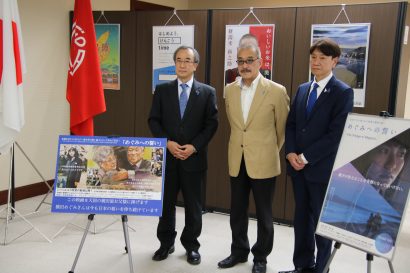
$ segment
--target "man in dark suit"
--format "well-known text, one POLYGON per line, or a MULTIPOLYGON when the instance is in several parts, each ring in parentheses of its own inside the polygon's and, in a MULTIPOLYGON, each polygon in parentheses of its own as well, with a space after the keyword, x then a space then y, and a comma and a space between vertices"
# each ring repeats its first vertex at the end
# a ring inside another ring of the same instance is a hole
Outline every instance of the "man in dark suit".
POLYGON ((353 89, 337 79, 333 75, 332 70, 336 65, 341 52, 339 46, 333 41, 329 39, 322 39, 314 43, 310 49, 310 62, 311 70, 314 76, 314 80, 300 85, 291 106, 286 126, 285 152, 288 163, 288 173, 292 178, 295 201, 294 227, 295 241, 293 259, 295 270, 285 271, 279 273, 304 273, 309 272, 322 273, 330 255, 331 247, 331 240, 315 235, 315 231, 335 158, 348 113, 352 111, 353 105, 353 89), (317 249, 317 254, 315 260, 315 242, 317 249))
POLYGON ((181 242, 187 252, 187 261, 191 264, 199 264, 202 259, 198 251, 200 244, 198 240, 202 227, 201 186, 207 167, 207 146, 216 131, 218 124, 217 116, 216 95, 214 88, 197 81, 193 77, 199 62, 199 54, 193 47, 181 46, 175 52, 173 56, 176 66, 177 79, 157 86, 155 90, 151 111, 148 121, 151 132, 156 137, 167 138, 167 149, 169 153, 166 157, 166 165, 162 217, 160 217, 157 229, 157 236, 161 244, 160 248, 154 253, 153 260, 158 261, 166 259, 174 250, 174 243, 176 235, 175 226, 175 208, 178 191, 182 191, 185 208, 185 226, 181 235, 181 242))

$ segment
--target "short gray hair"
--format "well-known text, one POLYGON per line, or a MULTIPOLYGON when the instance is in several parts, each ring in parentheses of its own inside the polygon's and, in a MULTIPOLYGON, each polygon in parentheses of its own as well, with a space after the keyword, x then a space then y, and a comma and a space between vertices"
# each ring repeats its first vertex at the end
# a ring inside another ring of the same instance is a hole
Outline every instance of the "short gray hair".
POLYGON ((195 63, 199 64, 200 58, 198 51, 194 48, 190 46, 179 46, 175 51, 173 55, 173 59, 175 63, 176 61, 176 57, 177 53, 181 50, 192 50, 192 51, 194 55, 194 63, 195 63))
POLYGON ((257 58, 261 58, 261 51, 259 47, 259 46, 254 43, 250 42, 246 43, 243 43, 238 46, 237 50, 238 54, 240 50, 245 49, 251 49, 255 51, 257 55, 257 58))
POLYGON ((111 155, 115 155, 113 147, 109 146, 95 146, 94 149, 93 160, 99 165, 103 162, 111 155))

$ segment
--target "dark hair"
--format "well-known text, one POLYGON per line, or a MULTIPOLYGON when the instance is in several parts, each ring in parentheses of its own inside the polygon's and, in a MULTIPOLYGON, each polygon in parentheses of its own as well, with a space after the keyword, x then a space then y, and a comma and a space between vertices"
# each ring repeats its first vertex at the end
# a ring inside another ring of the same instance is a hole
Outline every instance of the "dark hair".
POLYGON ((70 151, 74 151, 74 157, 73 155, 74 158, 79 157, 79 153, 77 149, 75 147, 71 147, 71 149, 70 147, 67 153, 70 158, 71 158, 70 153, 69 155, 70 151))
POLYGON ((188 50, 186 49, 192 50, 192 51, 194 55, 194 63, 196 63, 198 64, 200 60, 199 54, 195 48, 188 46, 182 46, 178 47, 175 51, 173 55, 173 59, 175 63, 176 61, 176 57, 177 53, 181 50, 188 50))
POLYGON ((310 48, 310 54, 312 54, 316 49, 320 51, 322 53, 327 56, 331 56, 333 58, 339 57, 341 54, 341 50, 338 44, 334 41, 328 38, 324 38, 324 39, 317 40, 310 48))

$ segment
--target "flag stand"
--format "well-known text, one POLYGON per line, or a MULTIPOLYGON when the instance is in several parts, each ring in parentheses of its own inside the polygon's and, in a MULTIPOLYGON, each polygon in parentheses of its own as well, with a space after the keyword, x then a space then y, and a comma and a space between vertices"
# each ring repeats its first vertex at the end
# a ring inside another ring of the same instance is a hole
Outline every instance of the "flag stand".
MULTIPOLYGON (((125 250, 128 255, 130 271, 130 273, 134 273, 131 251, 128 229, 128 220, 127 215, 121 215, 122 224, 123 228, 125 243, 125 250)), ((77 252, 72 266, 70 271, 67 273, 73 273, 77 263, 84 244, 87 234, 88 234, 91 223, 94 219, 95 214, 91 214, 89 215, 88 216, 88 222, 86 227, 81 241, 77 252)))
MULTIPOLYGON (((37 232, 46 240, 51 243, 52 241, 46 236, 36 227, 29 221, 28 221, 26 217, 20 213, 15 209, 14 190, 14 144, 16 144, 26 157, 38 173, 41 175, 35 167, 31 161, 15 141, 10 148, 10 168, 9 181, 8 196, 7 203, 6 207, 1 210, 0 209, 0 213, 6 210, 5 224, 4 235, 3 245, 6 245, 12 242, 21 237, 29 232, 34 229, 37 232), (8 229, 9 223, 16 217, 15 214, 26 222, 26 223, 32 227, 28 230, 27 230, 22 234, 7 242, 8 229)), ((34 212, 29 214, 37 212, 37 211, 34 212)), ((44 181, 48 186, 48 184, 44 181)))

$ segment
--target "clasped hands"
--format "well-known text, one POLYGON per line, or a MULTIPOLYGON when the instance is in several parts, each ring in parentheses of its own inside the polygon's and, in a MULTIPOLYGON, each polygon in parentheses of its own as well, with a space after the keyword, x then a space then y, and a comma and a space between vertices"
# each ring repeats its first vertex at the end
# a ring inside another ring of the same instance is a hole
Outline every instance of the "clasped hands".
POLYGON ((303 161, 301 157, 295 153, 289 153, 286 157, 293 168, 297 171, 302 170, 305 166, 306 165, 303 161))
POLYGON ((195 149, 193 145, 189 144, 181 145, 174 141, 169 140, 167 143, 167 148, 175 158, 182 160, 185 160, 191 156, 195 151, 195 149))

